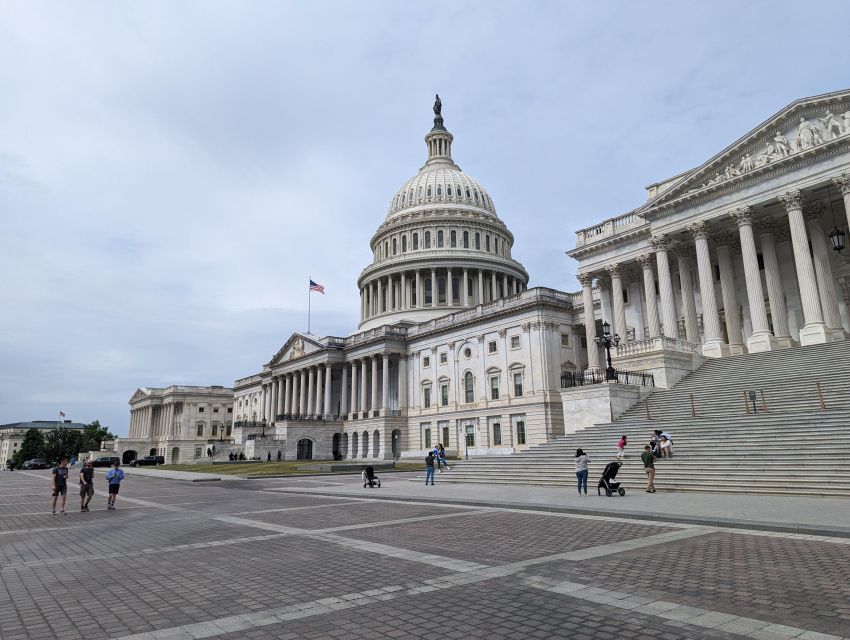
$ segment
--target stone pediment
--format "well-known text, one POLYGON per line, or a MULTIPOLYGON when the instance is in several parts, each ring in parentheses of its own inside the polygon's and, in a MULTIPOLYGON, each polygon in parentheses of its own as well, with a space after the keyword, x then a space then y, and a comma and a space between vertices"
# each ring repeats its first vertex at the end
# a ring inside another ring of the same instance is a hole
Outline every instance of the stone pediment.
POLYGON ((325 347, 314 337, 304 334, 298 333, 294 333, 286 342, 283 346, 273 357, 270 361, 267 366, 271 367, 292 360, 296 359, 323 349, 325 347))
POLYGON ((146 389, 142 388, 138 388, 134 393, 128 402, 131 404, 147 398, 151 395, 146 389))
POLYGON ((642 216, 675 201, 693 198, 734 187, 760 175, 796 165, 800 161, 839 145, 850 144, 850 89, 795 101, 700 166, 673 179, 653 186, 657 194, 640 209, 642 216))

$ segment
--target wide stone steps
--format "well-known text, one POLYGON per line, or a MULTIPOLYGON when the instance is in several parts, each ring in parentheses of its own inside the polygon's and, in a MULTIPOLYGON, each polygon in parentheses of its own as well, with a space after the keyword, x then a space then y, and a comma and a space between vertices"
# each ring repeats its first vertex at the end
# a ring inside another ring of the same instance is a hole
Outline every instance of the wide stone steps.
POLYGON ((648 398, 651 420, 646 419, 646 404, 642 401, 613 422, 599 424, 509 456, 478 457, 453 465, 451 470, 438 476, 440 482, 456 482, 561 486, 575 490, 574 453, 579 446, 592 457, 589 487, 595 487, 604 466, 616 454, 616 442, 623 433, 629 437, 625 463, 617 477, 628 490, 644 490, 645 476, 639 456, 655 428, 671 432, 674 438, 675 457, 656 461, 657 484, 661 490, 776 495, 850 495, 850 341, 836 343, 710 360, 670 390, 655 389, 648 398), (744 390, 757 390, 757 413, 747 415, 744 405, 744 390), (697 417, 691 416, 691 396, 696 407, 697 417), (762 390, 768 411, 763 413, 762 390), (821 393, 827 408, 821 408, 821 393))

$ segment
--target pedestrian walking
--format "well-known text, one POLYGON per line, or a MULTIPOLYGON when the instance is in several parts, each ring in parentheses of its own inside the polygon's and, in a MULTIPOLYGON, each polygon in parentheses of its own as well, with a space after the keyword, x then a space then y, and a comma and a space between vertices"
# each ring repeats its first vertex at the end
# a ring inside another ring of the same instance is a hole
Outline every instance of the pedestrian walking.
POLYGON ((445 466, 446 470, 451 470, 447 463, 445 449, 441 442, 438 444, 439 456, 440 460, 443 466, 445 466))
POLYGON ((267 453, 267 462, 270 463, 271 461, 271 453, 269 450, 267 453))
POLYGON ((67 479, 69 474, 68 463, 68 459, 64 456, 60 461, 59 465, 52 470, 52 514, 56 515, 56 508, 57 500, 61 495, 60 510, 60 514, 67 515, 65 508, 67 493, 67 479))
POLYGON ((587 493, 588 463, 592 460, 581 448, 577 448, 575 456, 575 468, 577 480, 579 497, 581 497, 583 488, 585 497, 587 493))
POLYGON ((282 458, 282 454, 281 450, 278 450, 277 455, 277 461, 280 462, 281 462, 282 458))
POLYGON ((618 460, 624 460, 624 451, 627 444, 627 435, 622 435, 620 440, 618 441, 616 446, 617 450, 617 456, 616 456, 618 460))
POLYGON ((116 510, 115 501, 120 488, 120 484, 125 477, 124 471, 120 469, 120 464, 117 460, 114 464, 113 468, 106 473, 106 478, 108 485, 108 501, 107 510, 116 510))
POLYGON ((429 450, 429 452, 425 459, 426 469, 426 477, 425 481, 426 487, 429 483, 429 479, 432 486, 434 485, 434 467, 435 457, 433 452, 429 450))
POLYGON ((89 512, 88 506, 94 494, 94 472, 93 463, 87 460, 84 463, 79 475, 81 506, 81 512, 89 512))
POLYGON ((651 447, 646 444, 644 451, 641 455, 641 459, 644 465, 644 470, 647 477, 647 486, 646 493, 654 493, 656 492, 654 484, 655 471, 654 464, 655 458, 651 451, 651 447))

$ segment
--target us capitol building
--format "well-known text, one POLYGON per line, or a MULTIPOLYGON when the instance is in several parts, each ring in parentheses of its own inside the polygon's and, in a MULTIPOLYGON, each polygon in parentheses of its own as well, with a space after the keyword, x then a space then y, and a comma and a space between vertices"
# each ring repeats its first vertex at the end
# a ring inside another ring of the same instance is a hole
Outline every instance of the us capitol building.
MULTIPOLYGON (((445 127, 437 97, 433 128, 426 134, 427 159, 423 167, 393 195, 385 218, 371 239, 372 262, 359 274, 360 324, 347 338, 294 333, 258 372, 233 384, 231 448, 263 457, 270 451, 289 459, 386 459, 420 455, 437 443, 463 455, 507 454, 616 416, 655 387, 670 387, 708 358, 847 339, 850 262, 841 252, 850 204, 850 90, 795 101, 697 168, 649 186, 647 201, 633 210, 578 231, 570 256, 577 261, 581 290, 575 293, 540 287, 528 289, 528 273, 512 255, 514 239, 484 187, 453 162, 453 136, 445 127), (628 384, 577 386, 586 370, 605 368, 604 352, 595 346, 605 320, 622 339, 613 352, 616 369, 641 373, 628 384)), ((126 445, 186 459, 174 449, 197 447, 197 443, 168 441, 179 429, 162 425, 160 439, 145 439, 144 424, 131 433, 126 445)), ((135 393, 136 411, 146 400, 135 393)))

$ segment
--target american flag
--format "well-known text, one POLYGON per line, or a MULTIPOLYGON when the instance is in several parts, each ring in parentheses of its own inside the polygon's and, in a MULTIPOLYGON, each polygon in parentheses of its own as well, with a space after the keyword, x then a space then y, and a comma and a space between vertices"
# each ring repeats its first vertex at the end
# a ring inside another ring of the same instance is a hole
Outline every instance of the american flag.
POLYGON ((324 286, 315 282, 311 279, 309 282, 309 290, 318 292, 322 294, 324 294, 324 286))
POLYGON ((62 411, 60 409, 59 415, 64 418, 65 416, 66 418, 66 414, 62 411))

